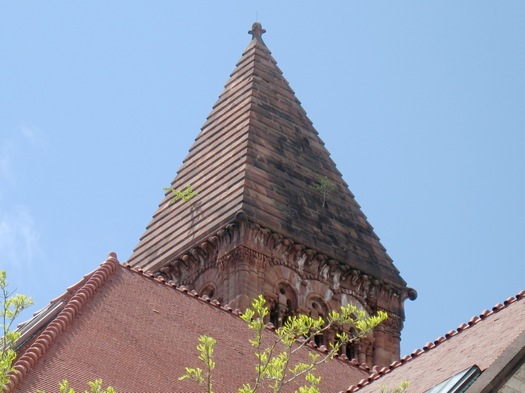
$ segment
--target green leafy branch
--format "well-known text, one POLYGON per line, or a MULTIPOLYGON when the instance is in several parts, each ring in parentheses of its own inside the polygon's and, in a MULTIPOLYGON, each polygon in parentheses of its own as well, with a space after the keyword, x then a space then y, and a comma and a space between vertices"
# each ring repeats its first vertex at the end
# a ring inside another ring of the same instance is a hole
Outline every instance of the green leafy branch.
POLYGON ((1 304, 0 311, 0 326, 2 337, 0 343, 0 388, 9 383, 9 374, 17 371, 13 367, 16 356, 15 348, 16 342, 20 336, 20 332, 16 331, 11 331, 11 327, 15 319, 19 316, 22 311, 33 304, 32 298, 19 294, 14 294, 8 290, 7 274, 5 270, 0 270, 0 300, 1 304))
MULTIPOLYGON (((110 386, 106 389, 103 389, 103 382, 101 379, 97 379, 94 381, 89 381, 88 384, 91 390, 86 390, 85 393, 116 393, 116 390, 110 386)), ((59 383, 59 393, 75 393, 74 389, 70 387, 68 380, 64 380, 59 383)), ((43 391, 38 389, 38 393, 46 393, 43 391)))
MULTIPOLYGON (((297 393, 320 393, 319 386, 321 378, 314 375, 316 366, 332 358, 342 347, 359 339, 371 332, 375 327, 387 319, 387 314, 381 310, 374 316, 367 316, 365 311, 351 305, 344 306, 338 311, 331 311, 326 320, 320 317, 315 319, 307 315, 298 315, 289 317, 283 326, 275 330, 275 337, 268 345, 264 345, 263 334, 266 328, 265 319, 269 313, 265 298, 261 294, 253 301, 251 306, 241 316, 255 335, 249 342, 255 350, 255 379, 253 384, 246 383, 237 391, 241 393, 253 393, 265 387, 269 388, 273 393, 282 392, 286 385, 304 375, 305 380, 304 385, 298 389, 297 393), (346 333, 337 333, 335 342, 331 343, 328 352, 323 355, 309 351, 309 362, 293 362, 292 357, 317 336, 331 329, 349 325, 354 327, 356 334, 352 336, 346 333)), ((205 392, 212 393, 211 372, 215 368, 215 363, 212 358, 215 340, 207 336, 200 336, 198 345, 199 357, 206 367, 206 373, 205 377, 201 368, 186 368, 186 373, 178 379, 191 379, 197 381, 200 385, 205 387, 205 392)))
POLYGON ((169 191, 173 194, 172 196, 171 203, 173 204, 177 202, 178 200, 182 200, 185 202, 187 202, 198 195, 198 193, 192 189, 191 185, 187 185, 185 189, 181 190, 178 190, 172 187, 167 187, 162 190, 169 191))
POLYGON ((211 337, 203 335, 199 337, 199 343, 197 347, 199 353, 198 357, 206 367, 206 371, 204 377, 202 368, 190 368, 186 367, 186 373, 179 378, 179 380, 184 380, 188 379, 195 380, 200 386, 205 386, 206 392, 212 392, 212 372, 215 367, 215 363, 213 357, 214 347, 217 341, 211 337))
POLYGON ((402 381, 399 387, 391 388, 385 385, 382 385, 378 388, 380 388, 380 393, 406 393, 411 382, 407 381, 402 381))
POLYGON ((319 191, 322 195, 322 207, 325 207, 327 197, 330 194, 334 191, 336 187, 335 186, 330 180, 327 176, 323 176, 318 179, 318 184, 312 187, 317 191, 319 191))

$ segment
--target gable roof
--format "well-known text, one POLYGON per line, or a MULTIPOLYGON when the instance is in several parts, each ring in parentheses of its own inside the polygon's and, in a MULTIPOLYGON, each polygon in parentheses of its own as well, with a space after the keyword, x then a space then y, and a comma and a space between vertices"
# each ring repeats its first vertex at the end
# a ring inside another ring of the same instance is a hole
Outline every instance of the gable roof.
POLYGON ((397 288, 406 286, 346 184, 319 136, 261 37, 265 30, 256 22, 250 32, 253 36, 207 119, 172 183, 177 191, 190 185, 199 195, 188 203, 170 203, 172 195, 167 193, 128 262, 133 266, 155 272, 204 240, 212 236, 241 213, 245 218, 309 248, 323 253, 341 263, 380 279, 397 288))
MULTIPOLYGON (((65 300, 58 315, 51 311, 52 307, 39 313, 40 325, 26 324, 38 332, 20 352, 14 368, 19 372, 12 376, 9 391, 32 392, 37 390, 56 391, 60 380, 67 379, 77 391, 83 391, 87 381, 102 378, 105 384, 115 387, 119 393, 130 392, 152 392, 195 391, 195 385, 188 381, 177 381, 184 372, 184 368, 201 366, 197 359, 197 337, 204 334, 216 338, 215 357, 217 363, 214 386, 217 392, 229 392, 252 379, 254 371, 254 352, 248 341, 252 334, 236 311, 204 298, 197 298, 196 294, 118 264, 115 254, 111 254, 104 263, 58 302, 65 300), (47 313, 50 319, 43 318, 47 313)), ((318 375, 322 375, 322 390, 336 392, 346 387, 350 381, 356 382, 368 375, 368 371, 348 361, 334 359, 318 368, 318 375)), ((303 361, 307 361, 309 348, 298 354, 303 361)), ((266 330, 267 339, 274 333, 266 330)))
MULTIPOLYGON (((393 388, 400 386, 401 382, 406 381, 410 382, 409 391, 416 392, 424 392, 464 370, 468 369, 475 365, 483 372, 487 372, 494 364, 499 371, 504 368, 502 364, 497 365, 497 360, 506 356, 507 360, 517 362, 523 354, 525 326, 525 290, 495 306, 490 310, 483 311, 479 316, 475 316, 467 323, 463 323, 455 330, 451 330, 445 335, 406 356, 399 361, 393 363, 390 367, 376 368, 374 373, 357 384, 348 388, 347 392, 375 392, 383 385, 393 388)), ((481 375, 480 380, 487 377, 485 384, 490 383, 495 377, 481 375)))

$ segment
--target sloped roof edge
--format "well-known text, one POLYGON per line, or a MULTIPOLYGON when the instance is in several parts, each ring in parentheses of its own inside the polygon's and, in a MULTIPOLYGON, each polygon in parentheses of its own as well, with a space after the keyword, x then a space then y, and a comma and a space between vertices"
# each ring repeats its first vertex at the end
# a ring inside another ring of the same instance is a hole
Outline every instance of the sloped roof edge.
POLYGON ((19 323, 16 330, 20 335, 16 343, 16 349, 17 351, 30 341, 33 336, 57 315, 61 312, 78 289, 80 289, 98 269, 98 268, 87 274, 80 280, 66 289, 66 292, 51 300, 47 306, 33 313, 33 317, 30 319, 19 323))
POLYGON ((29 322, 22 327, 23 334, 31 332, 35 332, 49 322, 49 323, 38 337, 15 363, 13 368, 17 371, 10 375, 10 381, 6 388, 7 393, 11 391, 22 381, 25 376, 38 362, 44 355, 56 339, 59 334, 67 328, 83 307, 95 293, 105 282, 108 276, 112 274, 120 264, 117 259, 116 253, 112 252, 99 268, 94 271, 86 280, 82 280, 71 288, 78 289, 65 306, 63 298, 69 291, 60 297, 57 303, 52 302, 50 306, 37 314, 35 320, 29 322), (55 318, 57 308, 63 307, 55 318))
MULTIPOLYGON (((456 330, 451 330, 444 335, 439 337, 435 340, 424 345, 423 348, 414 350, 411 354, 405 356, 399 360, 394 362, 390 366, 379 368, 381 367, 376 366, 372 368, 372 374, 367 378, 360 381, 357 385, 353 385, 348 388, 345 393, 350 393, 357 392, 363 388, 380 379, 381 377, 406 364, 418 357, 432 350, 444 342, 449 340, 453 337, 456 336, 490 316, 507 308, 512 304, 525 298, 525 290, 521 290, 515 297, 510 297, 502 303, 497 304, 490 310, 484 310, 481 314, 473 316, 469 321, 458 326, 456 330)), ((520 337, 523 339, 523 332, 520 337)))

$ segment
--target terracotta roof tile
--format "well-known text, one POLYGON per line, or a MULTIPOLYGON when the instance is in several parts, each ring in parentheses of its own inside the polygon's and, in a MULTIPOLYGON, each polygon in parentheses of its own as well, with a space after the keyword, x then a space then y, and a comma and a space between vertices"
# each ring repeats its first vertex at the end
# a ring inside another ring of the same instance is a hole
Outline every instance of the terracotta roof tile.
MULTIPOLYGON (((215 388, 216 392, 229 392, 253 376, 252 349, 248 341, 252 334, 239 317, 240 311, 221 305, 217 300, 197 296, 195 292, 180 287, 174 288, 172 282, 165 282, 129 266, 119 265, 114 254, 76 288, 58 316, 54 317, 19 358, 14 367, 20 372, 11 378, 11 391, 35 391, 39 389, 56 392, 59 381, 65 378, 78 390, 84 389, 86 381, 101 377, 106 384, 114 386, 119 393, 153 391, 157 392, 190 391, 195 387, 191 383, 178 381, 178 376, 182 375, 185 367, 197 366, 197 337, 203 333, 217 338, 215 388)), ((317 368, 322 379, 322 391, 339 391, 350 383, 368 377, 368 369, 352 361, 335 359, 317 368)), ((269 339, 273 333, 268 329, 265 334, 269 339)), ((300 356, 307 360, 306 349, 300 356)))
POLYGON ((491 311, 485 310, 478 316, 473 316, 468 323, 461 324, 456 330, 450 331, 443 337, 439 337, 432 343, 428 343, 421 349, 417 349, 410 355, 406 355, 398 362, 393 362, 387 371, 374 369, 375 373, 356 384, 349 387, 345 392, 375 392, 378 384, 393 388, 397 387, 405 380, 410 382, 410 391, 423 392, 463 370, 476 364, 483 371, 490 367, 495 360, 511 346, 513 341, 525 333, 525 303, 521 300, 525 295, 525 291, 521 291, 514 297, 509 298, 502 304, 497 304, 491 311))
MULTIPOLYGON (((116 258, 116 254, 112 253, 108 259, 92 274, 85 280, 81 280, 82 284, 68 288, 67 294, 73 292, 74 294, 67 302, 56 317, 49 323, 27 349, 22 352, 19 351, 19 357, 14 365, 16 373, 11 376, 10 383, 7 388, 13 388, 20 383, 28 372, 33 369, 60 335, 69 325, 88 301, 103 284, 109 275, 117 268, 118 264, 116 258)), ((24 326, 21 326, 21 333, 23 338, 25 332, 24 326)), ((48 321, 40 320, 40 324, 48 321)), ((28 322, 27 326, 31 326, 28 322)))

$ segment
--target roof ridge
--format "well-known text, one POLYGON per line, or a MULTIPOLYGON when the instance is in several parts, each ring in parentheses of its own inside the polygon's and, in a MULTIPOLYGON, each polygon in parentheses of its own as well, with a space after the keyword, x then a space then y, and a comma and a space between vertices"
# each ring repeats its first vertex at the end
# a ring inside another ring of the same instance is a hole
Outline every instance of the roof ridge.
MULTIPOLYGON (((121 265, 132 272, 143 276, 149 279, 170 287, 190 297, 211 305, 212 306, 228 314, 232 314, 240 319, 243 312, 238 308, 234 309, 228 305, 223 305, 218 299, 211 298, 206 295, 198 296, 197 290, 189 290, 185 285, 177 286, 175 282, 171 280, 166 280, 163 276, 155 274, 142 268, 137 268, 126 262, 121 265)), ((345 355, 339 355, 335 354, 334 358, 355 368, 363 370, 370 373, 371 367, 364 363, 360 364, 356 358, 350 359, 345 355)), ((328 348, 324 345, 318 346, 314 341, 310 341, 305 346, 309 348, 325 354, 328 352, 328 348)), ((272 322, 265 325, 265 330, 268 331, 275 332, 276 329, 272 322)))
MULTIPOLYGON (((21 337, 17 341, 17 347, 19 348, 27 339, 27 331, 34 327, 35 323, 39 323, 41 319, 46 318, 52 309, 56 309, 62 303, 67 303, 76 292, 80 288, 84 285, 91 276, 96 272, 99 267, 86 274, 77 282, 67 287, 65 292, 50 300, 46 306, 34 312, 33 313, 31 318, 18 323, 17 327, 17 331, 21 333, 21 337)), ((63 310, 62 306, 59 311, 63 310)))
POLYGON ((355 385, 351 385, 344 393, 351 393, 359 391, 363 387, 382 377, 384 375, 389 373, 395 369, 409 362, 415 358, 435 348, 442 343, 449 340, 475 325, 479 322, 484 320, 488 317, 501 311, 507 308, 512 304, 517 302, 525 298, 525 288, 513 297, 512 296, 506 299, 503 303, 499 303, 493 306, 491 310, 484 310, 479 315, 475 315, 466 323, 460 324, 455 330, 451 330, 444 335, 431 342, 426 343, 422 348, 417 348, 410 354, 405 356, 399 360, 393 362, 388 366, 383 367, 375 366, 372 367, 372 374, 367 378, 360 381, 355 385))
MULTIPOLYGON (((83 285, 76 284, 68 288, 67 294, 71 290, 76 290, 73 296, 68 300, 64 307, 54 319, 46 326, 44 330, 15 363, 13 367, 16 371, 10 375, 10 380, 6 387, 8 392, 12 391, 23 379, 27 373, 33 368, 44 355, 58 337, 70 324, 79 312, 95 293, 106 281, 106 280, 120 265, 115 252, 110 252, 108 257, 87 279, 83 285)), ((43 323, 47 322, 47 319, 42 319, 43 323)), ((61 296, 58 301, 64 300, 61 296)))

